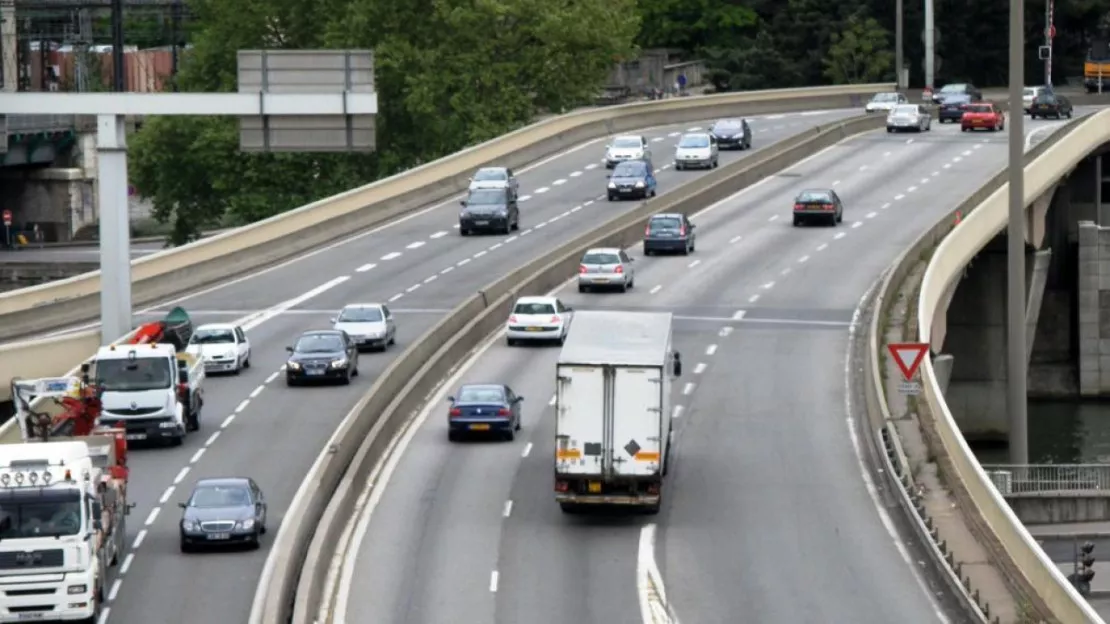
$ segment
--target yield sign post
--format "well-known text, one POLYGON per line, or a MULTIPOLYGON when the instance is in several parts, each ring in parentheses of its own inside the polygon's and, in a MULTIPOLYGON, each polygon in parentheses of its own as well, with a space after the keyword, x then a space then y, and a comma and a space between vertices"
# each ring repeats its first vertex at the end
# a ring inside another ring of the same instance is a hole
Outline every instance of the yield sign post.
POLYGON ((929 348, 928 343, 893 343, 888 345, 888 349, 901 371, 906 382, 912 382, 915 375, 929 348))

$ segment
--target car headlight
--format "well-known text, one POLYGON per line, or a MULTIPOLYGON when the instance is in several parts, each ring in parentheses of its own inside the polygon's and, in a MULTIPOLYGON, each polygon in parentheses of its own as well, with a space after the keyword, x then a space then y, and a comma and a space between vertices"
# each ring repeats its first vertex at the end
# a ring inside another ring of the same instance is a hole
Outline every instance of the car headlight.
POLYGON ((500 216, 507 216, 508 213, 507 208, 500 208, 497 213, 500 216))
POLYGON ((610 189, 614 189, 616 188, 616 184, 613 182, 609 182, 608 187, 610 189))
POLYGON ((288 361, 287 363, 287 367, 292 370, 299 370, 301 369, 301 365, 297 362, 293 361, 288 361))
POLYGON ((644 183, 643 181, 639 181, 634 185, 638 188, 642 188, 644 187, 644 183))
POLYGON ((346 357, 334 360, 331 363, 331 367, 336 368, 341 368, 347 366, 348 360, 346 357))
POLYGON ((194 531, 198 530, 199 526, 197 522, 189 520, 182 521, 182 528, 187 531, 194 531))
POLYGON ((252 530, 255 524, 255 520, 252 518, 248 519, 242 520, 238 523, 238 528, 242 530, 252 530))
POLYGON ((71 585, 67 587, 67 593, 70 595, 82 594, 87 592, 87 585, 82 584, 78 585, 71 585))

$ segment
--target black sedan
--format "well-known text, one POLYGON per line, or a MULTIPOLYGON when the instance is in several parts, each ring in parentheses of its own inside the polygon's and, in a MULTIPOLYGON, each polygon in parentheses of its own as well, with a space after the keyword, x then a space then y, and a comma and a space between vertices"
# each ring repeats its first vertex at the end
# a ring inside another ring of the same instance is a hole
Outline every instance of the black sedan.
POLYGON ((1073 106, 1069 99, 1065 96, 1047 92, 1043 92, 1038 95, 1031 104, 1029 112, 1032 119, 1040 117, 1045 118, 1051 117, 1057 119, 1064 117, 1071 119, 1073 112, 1073 106))
POLYGON ((352 377, 358 376, 359 358, 357 345, 346 332, 338 330, 315 330, 303 333, 294 345, 286 348, 291 354, 286 364, 286 377, 287 385, 292 386, 304 383, 330 381, 349 385, 352 377))
POLYGON ((714 123, 709 131, 717 140, 719 150, 736 149, 744 150, 751 148, 752 135, 750 127, 746 119, 721 119, 714 123))
POLYGON ((838 195, 832 189, 813 189, 804 190, 795 198, 793 206, 793 225, 798 226, 811 221, 820 221, 832 226, 835 226, 843 220, 843 207, 842 202, 838 195))
POLYGON ((523 397, 516 395, 509 386, 502 384, 464 384, 455 395, 448 397, 450 405, 448 416, 448 437, 450 441, 457 441, 464 433, 481 433, 498 435, 503 438, 510 441, 514 439, 516 431, 521 430, 521 404, 523 397))
POLYGON ((243 477, 205 478, 197 482, 187 502, 179 503, 183 511, 180 523, 180 550, 187 553, 199 546, 247 545, 252 548, 258 548, 261 535, 266 533, 267 504, 260 488, 252 479, 243 477))
POLYGON ((460 202, 463 207, 459 217, 459 225, 460 235, 466 236, 473 232, 494 232, 508 234, 513 230, 519 229, 519 212, 515 192, 510 188, 484 188, 471 190, 466 199, 460 202))
POLYGON ((965 110, 974 100, 973 96, 966 94, 954 94, 946 97, 939 102, 938 111, 938 118, 941 123, 952 122, 957 123, 961 121, 965 110))

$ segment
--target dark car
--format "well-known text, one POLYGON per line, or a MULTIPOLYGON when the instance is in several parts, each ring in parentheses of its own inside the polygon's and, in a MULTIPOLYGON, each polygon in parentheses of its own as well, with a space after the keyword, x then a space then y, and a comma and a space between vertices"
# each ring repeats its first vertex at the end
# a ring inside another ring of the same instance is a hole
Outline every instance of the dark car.
POLYGON ((516 395, 509 386, 501 384, 464 384, 454 396, 447 397, 451 406, 448 413, 448 436, 450 441, 457 441, 465 433, 492 433, 510 441, 514 439, 516 431, 521 430, 521 420, 520 407, 523 397, 516 395))
POLYGON ((961 95, 969 97, 971 101, 980 101, 982 98, 981 90, 971 83, 949 83, 933 94, 933 102, 938 104, 942 103, 949 97, 956 95, 961 95))
POLYGON ((459 203, 464 207, 459 216, 459 229, 462 237, 475 232, 493 232, 507 234, 519 228, 519 212, 515 192, 509 188, 486 188, 470 190, 466 199, 459 203))
POLYGON ((750 127, 746 119, 724 119, 716 121, 709 131, 717 140, 719 149, 723 150, 730 149, 750 149, 752 136, 750 127))
POLYGON ((821 221, 833 226, 841 222, 843 217, 843 207, 842 202, 838 195, 832 189, 813 189, 804 190, 795 198, 793 206, 793 226, 799 226, 806 222, 821 221))
POLYGON ((199 546, 220 546, 234 544, 245 544, 253 548, 258 548, 260 536, 266 533, 267 506, 262 491, 252 479, 243 477, 204 478, 197 482, 187 502, 179 503, 183 511, 180 523, 180 550, 187 553, 199 546))
POLYGON ((645 160, 629 160, 617 164, 609 177, 607 195, 609 201, 628 198, 637 199, 644 199, 656 196, 656 180, 651 163, 645 160))
POLYGON ((346 332, 338 330, 316 330, 303 333, 294 345, 285 348, 291 353, 286 365, 286 377, 288 386, 292 386, 307 382, 326 381, 337 381, 343 384, 349 384, 352 377, 358 376, 359 356, 357 345, 346 332))
POLYGON ((972 96, 965 94, 950 95, 942 100, 938 107, 938 118, 941 123, 952 122, 960 122, 966 109, 972 102, 977 101, 972 96))
POLYGON ((1033 101, 1030 108, 1030 115, 1033 120, 1039 117, 1047 118, 1051 117, 1058 119, 1065 117, 1069 119, 1073 117, 1073 106, 1069 99, 1065 96, 1048 92, 1042 92, 1033 101))
POLYGON ((651 255, 658 252, 676 252, 686 255, 695 251, 695 227, 683 213, 662 213, 654 215, 650 218, 646 227, 643 243, 644 255, 651 255))

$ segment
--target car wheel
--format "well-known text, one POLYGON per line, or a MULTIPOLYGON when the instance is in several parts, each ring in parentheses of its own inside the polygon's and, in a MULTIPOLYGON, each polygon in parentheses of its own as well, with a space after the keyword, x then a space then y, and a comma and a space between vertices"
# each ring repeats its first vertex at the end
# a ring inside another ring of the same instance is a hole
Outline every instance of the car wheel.
POLYGON ((1069 110, 1066 116, 1068 119, 1072 119, 1073 115, 1073 111, 1069 110))
POLYGON ((681 253, 684 256, 689 255, 689 254, 691 250, 689 246, 688 244, 686 247, 685 245, 681 253))
POLYGON ((627 284, 628 289, 633 289, 634 287, 634 278, 633 278, 628 281, 628 286, 627 284))
POLYGON ((627 283, 623 283, 619 286, 618 287, 618 291, 622 293, 626 292, 628 288, 628 287, 627 283))
POLYGON ((1031 120, 1035 120, 1039 117, 1035 114, 1032 114, 1031 112, 1030 116, 1031 120))
POLYGON ((260 533, 256 532, 252 538, 250 542, 250 546, 249 546, 251 550, 257 550, 261 547, 260 538, 260 533))
POLYGON ((837 222, 842 222, 843 220, 843 216, 842 212, 841 212, 837 214, 836 219, 837 222))
POLYGON ((569 515, 573 515, 579 513, 580 509, 578 505, 574 503, 560 502, 560 508, 562 512, 569 515))
POLYGON ((515 430, 519 431, 520 430, 522 429, 522 425, 521 418, 518 416, 517 420, 515 424, 515 430))
POLYGON ((681 164, 677 162, 675 162, 674 165, 674 169, 677 171, 681 171, 683 168, 681 164))
POLYGON ((470 232, 466 229, 460 228, 459 232, 461 236, 468 236, 470 232))
POLYGON ((654 252, 650 249, 645 246, 644 249, 644 254, 645 256, 649 256, 653 255, 654 252))
POLYGON ((448 441, 451 442, 458 442, 459 440, 459 435, 455 431, 449 430, 448 433, 448 441))
POLYGON ((235 368, 232 374, 237 376, 241 374, 243 367, 243 359, 238 359, 235 368))
POLYGON ((889 127, 887 127, 887 132, 889 133, 893 133, 893 128, 889 127))
POLYGON ((580 284, 578 288, 579 293, 585 293, 588 291, 588 287, 580 284))
POLYGON ((184 540, 180 540, 180 552, 185 553, 190 553, 193 551, 193 547, 184 540))
POLYGON ((615 201, 615 199, 613 195, 611 194, 609 194, 607 198, 609 202, 615 201))
POLYGON ((352 377, 356 377, 360 375, 359 366, 359 361, 357 357, 356 358, 354 363, 354 367, 352 373, 352 377))
POLYGON ((514 441, 515 437, 515 428, 511 428, 502 434, 504 441, 509 442, 514 441))
POLYGON ((352 380, 352 376, 349 370, 345 376, 341 379, 340 384, 343 385, 350 385, 352 380))
POLYGON ((515 339, 511 338, 507 338, 507 345, 511 347, 516 346, 517 342, 515 339))
POLYGON ((292 387, 296 386, 296 383, 294 379, 287 377, 286 379, 286 383, 287 387, 292 387))
POLYGON ((243 368, 248 369, 251 367, 250 355, 251 357, 250 351, 248 351, 245 360, 244 358, 243 368))

